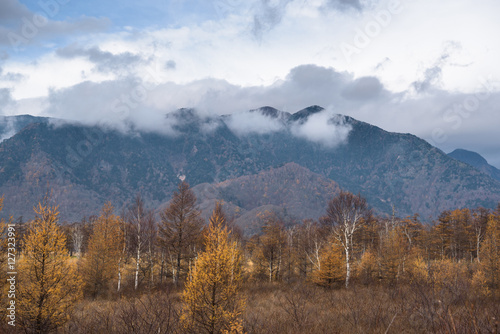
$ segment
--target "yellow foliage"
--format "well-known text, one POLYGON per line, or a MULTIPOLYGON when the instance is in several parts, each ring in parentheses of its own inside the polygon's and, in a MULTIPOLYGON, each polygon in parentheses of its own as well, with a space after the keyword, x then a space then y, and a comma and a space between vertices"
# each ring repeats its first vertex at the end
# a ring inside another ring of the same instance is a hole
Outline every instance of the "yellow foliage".
POLYGON ((356 272, 357 277, 362 283, 367 284, 371 283, 377 278, 378 274, 378 262, 376 257, 371 250, 367 250, 362 256, 358 264, 356 272))
POLYGON ((488 280, 486 275, 484 271, 480 269, 473 274, 472 281, 472 286, 475 293, 479 295, 488 296, 492 293, 488 285, 488 280))
POLYGON ((242 258, 241 253, 235 241, 231 240, 230 235, 225 224, 225 219, 222 213, 220 202, 218 202, 211 218, 208 232, 205 239, 205 251, 199 255, 190 273, 190 277, 182 296, 184 305, 181 317, 182 324, 188 332, 205 333, 242 333, 242 322, 241 317, 246 303, 240 294, 242 258))
POLYGON ((500 293, 500 214, 491 214, 488 220, 487 230, 485 236, 481 249, 482 257, 481 255, 480 270, 484 272, 487 287, 493 292, 500 293))
POLYGON ((337 283, 341 283, 345 282, 346 270, 345 257, 343 253, 343 248, 337 240, 333 239, 327 246, 322 249, 320 256, 320 268, 312 273, 312 279, 314 283, 324 286, 331 286, 337 283))
POLYGON ((430 282, 429 281, 429 273, 428 266, 426 262, 421 256, 419 256, 414 259, 408 263, 408 267, 407 268, 410 279, 411 282, 424 283, 430 282))
POLYGON ((101 214, 95 223, 92 234, 89 239, 88 250, 86 255, 83 259, 82 271, 86 290, 92 297, 96 297, 110 288, 110 283, 118 278, 118 266, 123 246, 123 232, 121 228, 121 221, 119 217, 113 214, 113 207, 110 203, 106 203, 102 209, 101 214))
POLYGON ((19 291, 18 306, 18 313, 21 326, 29 333, 44 333, 56 330, 68 319, 68 314, 75 303, 81 297, 81 281, 77 275, 76 266, 70 263, 70 257, 66 248, 66 239, 58 224, 58 208, 40 204, 34 209, 37 216, 30 224, 27 234, 24 239, 24 250, 23 257, 19 264, 18 272, 20 281, 18 287, 19 291))
POLYGON ((382 278, 387 281, 392 282, 399 279, 403 273, 405 262, 408 255, 408 249, 405 238, 399 229, 391 230, 383 241, 382 240, 380 255, 380 269, 382 278))

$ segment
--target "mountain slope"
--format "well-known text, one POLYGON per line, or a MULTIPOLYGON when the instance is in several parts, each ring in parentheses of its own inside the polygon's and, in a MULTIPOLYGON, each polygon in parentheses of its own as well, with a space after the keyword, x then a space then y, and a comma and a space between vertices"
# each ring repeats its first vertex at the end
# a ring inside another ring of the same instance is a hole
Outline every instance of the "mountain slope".
POLYGON ((198 203, 205 217, 209 217, 217 200, 222 200, 226 211, 236 219, 236 223, 247 233, 255 233, 260 228, 259 221, 256 217, 257 213, 263 213, 267 211, 274 212, 291 220, 301 220, 309 218, 316 219, 325 214, 328 201, 336 195, 340 189, 336 183, 295 163, 288 163, 281 167, 273 168, 262 171, 257 174, 244 176, 211 185, 206 183, 195 186, 193 190, 198 198, 198 203))
POLYGON ((488 164, 487 160, 478 153, 462 149, 457 149, 447 155, 457 160, 470 165, 480 171, 488 175, 498 181, 500 181, 500 170, 493 166, 488 164))
MULTIPOLYGON (((495 207, 500 200, 500 183, 470 166, 457 161, 415 136, 408 134, 389 133, 379 128, 346 116, 336 115, 317 106, 313 106, 292 114, 267 107, 233 115, 208 118, 199 116, 193 109, 182 109, 167 115, 164 123, 157 126, 170 130, 151 132, 132 130, 127 134, 112 130, 73 124, 54 124, 44 121, 30 124, 0 144, 0 193, 5 194, 5 213, 32 217, 32 206, 51 188, 53 192, 53 198, 61 207, 61 218, 72 220, 96 213, 106 200, 111 200, 118 209, 140 192, 151 207, 157 207, 169 199, 182 174, 192 186, 204 183, 215 184, 295 163, 326 179, 333 180, 343 189, 362 194, 376 211, 390 214, 393 204, 399 216, 418 213, 424 217, 436 216, 443 210, 462 207, 495 207)), ((257 202, 264 194, 262 189, 249 189, 249 182, 236 181, 220 193, 227 198, 240 192, 254 192, 253 196, 244 196, 244 203, 234 204, 247 211, 255 205, 281 205, 281 202, 257 202)), ((291 207, 319 207, 301 196, 295 200, 290 193, 291 207)), ((278 173, 273 176, 277 182, 287 183, 286 176, 278 173)))

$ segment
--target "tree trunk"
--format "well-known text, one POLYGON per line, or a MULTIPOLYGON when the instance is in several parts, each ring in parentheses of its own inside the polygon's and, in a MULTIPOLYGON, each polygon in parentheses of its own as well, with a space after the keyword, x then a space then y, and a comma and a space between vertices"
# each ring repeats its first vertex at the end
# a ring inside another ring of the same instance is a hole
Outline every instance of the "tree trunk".
POLYGON ((349 247, 347 247, 345 248, 346 254, 346 288, 348 288, 351 271, 350 270, 350 254, 349 247))
POLYGON ((138 244, 137 252, 136 265, 135 278, 134 289, 137 290, 138 286, 138 280, 140 265, 140 247, 138 244))

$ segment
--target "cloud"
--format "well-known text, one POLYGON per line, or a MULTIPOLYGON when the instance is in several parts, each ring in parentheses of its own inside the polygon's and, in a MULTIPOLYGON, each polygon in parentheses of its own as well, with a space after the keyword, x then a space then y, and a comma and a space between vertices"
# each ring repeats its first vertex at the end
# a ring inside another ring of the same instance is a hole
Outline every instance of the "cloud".
POLYGON ((260 40, 264 34, 270 31, 280 23, 284 15, 286 10, 286 6, 293 0, 281 0, 275 1, 265 0, 261 0, 259 4, 253 17, 253 22, 251 30, 256 39, 260 40))
POLYGON ((106 18, 99 18, 83 16, 77 19, 62 21, 53 20, 59 13, 62 5, 58 2, 48 2, 42 1, 38 2, 39 10, 33 12, 17 0, 2 0, 0 3, 0 44, 9 45, 16 50, 20 50, 29 45, 35 44, 42 40, 68 36, 79 33, 86 33, 99 32, 105 30, 110 24, 110 20, 106 18))
POLYGON ((362 6, 359 0, 328 0, 327 3, 329 6, 335 8, 335 9, 343 11, 355 9, 355 10, 360 11, 362 10, 362 6))
POLYGON ((134 77, 128 77, 117 80, 105 81, 100 83, 84 82, 69 88, 51 91, 49 95, 49 104, 43 113, 49 116, 90 125, 96 125, 117 130, 126 133, 138 131, 148 131, 172 135, 176 133, 173 128, 176 124, 175 118, 165 118, 168 111, 152 108, 146 104, 151 87, 134 77))
MULTIPOLYGON (((0 88, 0 106, 4 106, 5 105, 13 102, 12 97, 10 91, 10 89, 6 88, 0 88)), ((0 72, 1 74, 1 70, 0 72)))
POLYGON ((0 3, 0 23, 5 24, 14 22, 20 18, 24 16, 28 16, 32 14, 27 7, 16 0, 2 0, 0 3))
POLYGON ((110 53, 112 52, 103 51, 97 47, 85 48, 84 48, 74 44, 56 50, 56 54, 61 57, 70 59, 77 57, 82 57, 87 59, 95 65, 97 70, 104 73, 111 72, 117 74, 126 72, 131 66, 143 61, 140 56, 127 52, 116 54, 110 53))
POLYGON ((264 114, 259 110, 254 110, 250 111, 245 111, 232 114, 226 121, 226 123, 232 132, 240 136, 245 136, 249 134, 266 134, 283 130, 285 127, 284 119, 280 117, 276 118, 264 114))
POLYGON ((345 122, 345 117, 334 113, 333 110, 326 110, 310 115, 305 122, 298 124, 294 124, 292 127, 292 133, 297 136, 323 145, 329 148, 333 148, 345 142, 352 127, 345 122))
MULTIPOLYGON (((283 119, 270 117, 258 112, 249 110, 268 105, 291 114, 310 105, 319 105, 327 108, 326 112, 311 115, 303 125, 289 130, 295 135, 332 148, 345 140, 350 129, 334 114, 344 114, 380 127, 388 131, 413 133, 447 152, 459 147, 477 151, 494 163, 494 151, 500 141, 500 134, 497 129, 500 119, 498 108, 500 104, 500 84, 492 79, 475 89, 478 94, 452 93, 435 88, 422 95, 410 95, 407 91, 397 92, 388 91, 378 77, 369 76, 357 78, 351 73, 313 65, 302 65, 292 69, 283 79, 269 85, 244 87, 221 80, 210 78, 181 84, 170 82, 158 84, 151 84, 132 76, 98 82, 85 82, 63 89, 54 89, 50 92, 43 115, 74 120, 90 125, 100 124, 126 132, 139 130, 150 131, 172 135, 176 134, 176 118, 164 118, 167 113, 180 108, 195 108, 204 121, 200 126, 201 131, 209 133, 217 128, 218 124, 210 121, 210 115, 233 115, 226 121, 231 130, 239 135, 269 133, 286 129, 283 119)), ((11 101, 10 93, 4 89, 3 94, 11 101)))
POLYGON ((443 51, 433 65, 425 69, 423 74, 424 78, 420 80, 413 82, 412 85, 417 93, 422 93, 436 87, 439 83, 441 79, 442 75, 442 69, 448 62, 453 53, 461 49, 460 43, 452 41, 448 41, 445 45, 443 51))
POLYGON ((355 80, 347 86, 342 92, 342 96, 350 100, 369 100, 378 97, 384 91, 384 87, 378 78, 374 77, 363 77, 355 80))

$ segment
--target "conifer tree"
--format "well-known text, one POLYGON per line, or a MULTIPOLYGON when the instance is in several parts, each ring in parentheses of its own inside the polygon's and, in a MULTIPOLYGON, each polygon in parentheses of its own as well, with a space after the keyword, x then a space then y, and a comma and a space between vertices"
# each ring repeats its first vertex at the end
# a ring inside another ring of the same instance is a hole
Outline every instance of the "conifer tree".
POLYGON ((75 264, 71 262, 66 246, 66 239, 58 223, 58 212, 57 207, 49 206, 46 200, 34 208, 37 217, 31 222, 24 240, 24 249, 22 261, 20 261, 18 270, 20 280, 19 284, 18 312, 20 323, 26 333, 46 333, 57 330, 67 319, 69 312, 81 295, 81 281, 77 274, 75 264))
POLYGON ((330 287, 337 283, 344 282, 346 274, 345 258, 343 252, 343 248, 339 242, 334 238, 332 241, 325 245, 321 252, 321 265, 319 269, 313 272, 313 282, 319 285, 330 287))
POLYGON ((113 206, 108 202, 103 207, 100 215, 94 225, 93 231, 90 237, 89 241, 87 254, 83 260, 83 273, 86 292, 90 294, 93 299, 109 290, 111 282, 118 278, 118 265, 123 245, 123 232, 121 228, 121 221, 119 217, 113 214, 113 206))
POLYGON ((240 292, 242 260, 241 253, 236 244, 232 239, 225 223, 225 218, 220 203, 218 203, 210 219, 209 228, 204 241, 205 249, 198 257, 190 273, 190 277, 182 296, 184 306, 181 318, 184 326, 188 332, 213 334, 226 332, 237 333, 242 332, 242 322, 241 318, 245 303, 240 292))

